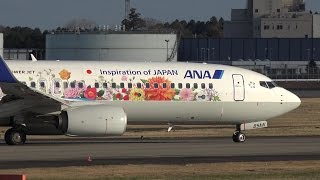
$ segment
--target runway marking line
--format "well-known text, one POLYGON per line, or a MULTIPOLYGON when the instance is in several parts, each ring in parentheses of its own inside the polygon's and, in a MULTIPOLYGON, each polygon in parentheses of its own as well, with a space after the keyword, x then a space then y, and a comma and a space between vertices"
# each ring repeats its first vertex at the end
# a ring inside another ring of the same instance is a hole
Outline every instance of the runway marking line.
POLYGON ((0 173, 0 179, 3 180, 27 180, 26 177, 26 175, 1 175, 0 173))

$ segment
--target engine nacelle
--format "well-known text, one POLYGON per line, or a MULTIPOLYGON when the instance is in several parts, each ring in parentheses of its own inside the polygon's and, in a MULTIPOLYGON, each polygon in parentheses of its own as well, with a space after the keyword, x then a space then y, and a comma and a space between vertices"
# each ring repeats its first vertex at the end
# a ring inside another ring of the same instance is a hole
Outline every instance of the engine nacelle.
POLYGON ((93 105, 91 106, 84 106, 65 109, 62 113, 60 117, 60 127, 67 135, 82 136, 94 136, 115 135, 122 135, 126 131, 127 123, 127 116, 123 109, 124 108, 104 105, 93 105))

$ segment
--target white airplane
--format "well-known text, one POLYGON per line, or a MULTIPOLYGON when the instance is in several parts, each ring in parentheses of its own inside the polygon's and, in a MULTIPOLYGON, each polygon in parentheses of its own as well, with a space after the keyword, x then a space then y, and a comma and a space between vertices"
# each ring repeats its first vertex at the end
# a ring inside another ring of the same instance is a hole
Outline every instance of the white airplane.
MULTIPOLYGON (((252 71, 235 67, 220 65, 185 63, 174 63, 170 62, 162 63, 117 62, 73 61, 4 61, 1 57, 0 62, 0 86, 4 94, 1 100, 0 109, 0 125, 13 127, 5 132, 5 142, 10 145, 24 144, 26 140, 26 135, 35 134, 49 135, 54 134, 63 134, 71 136, 95 136, 122 135, 125 131, 128 123, 152 124, 156 123, 183 124, 229 124, 236 125, 236 129, 232 137, 234 142, 244 142, 246 137, 243 131, 247 130, 267 127, 267 120, 274 117, 279 116, 297 108, 301 103, 300 99, 292 93, 276 85, 270 78, 252 71)), ((173 128, 169 127, 168 132, 173 128)))

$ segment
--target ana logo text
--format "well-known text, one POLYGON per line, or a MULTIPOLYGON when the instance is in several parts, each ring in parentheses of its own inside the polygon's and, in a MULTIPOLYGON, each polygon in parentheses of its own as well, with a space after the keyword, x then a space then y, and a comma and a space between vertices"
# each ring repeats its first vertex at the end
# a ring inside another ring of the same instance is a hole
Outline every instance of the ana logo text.
POLYGON ((222 79, 223 73, 224 75, 224 70, 217 70, 213 71, 205 70, 187 70, 185 74, 184 79, 222 79))

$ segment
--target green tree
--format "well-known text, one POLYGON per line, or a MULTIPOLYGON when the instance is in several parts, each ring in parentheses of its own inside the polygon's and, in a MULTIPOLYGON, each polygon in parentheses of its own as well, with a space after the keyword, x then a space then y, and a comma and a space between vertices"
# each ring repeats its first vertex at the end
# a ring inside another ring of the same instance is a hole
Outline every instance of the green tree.
POLYGON ((135 11, 137 10, 135 8, 131 8, 130 10, 129 19, 125 19, 122 21, 122 25, 125 25, 126 30, 138 30, 143 28, 146 27, 146 24, 145 19, 144 21, 141 17, 140 18, 141 14, 135 11))

